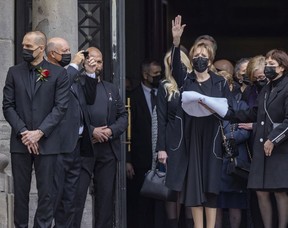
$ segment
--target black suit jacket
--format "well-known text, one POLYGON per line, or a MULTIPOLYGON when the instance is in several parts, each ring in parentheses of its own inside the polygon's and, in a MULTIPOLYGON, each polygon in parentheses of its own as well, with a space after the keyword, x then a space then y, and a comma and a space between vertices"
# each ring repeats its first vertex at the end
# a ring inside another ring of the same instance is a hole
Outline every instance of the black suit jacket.
POLYGON ((10 147, 10 152, 24 153, 28 152, 27 148, 21 141, 20 133, 26 129, 31 130, 39 129, 43 131, 45 135, 39 140, 40 154, 56 154, 60 152, 60 140, 57 126, 62 119, 68 107, 69 95, 69 83, 66 70, 63 68, 52 64, 43 59, 42 68, 49 70, 49 75, 46 81, 42 81, 40 80, 36 83, 34 95, 31 94, 29 76, 29 67, 28 63, 24 62, 9 68, 3 92, 3 111, 5 119, 8 121, 12 128, 11 134, 10 147))
POLYGON ((143 89, 141 84, 133 90, 130 94, 131 102, 131 152, 127 152, 127 162, 131 162, 134 168, 149 170, 152 164, 152 153, 151 116, 145 97, 143 89))
MULTIPOLYGON (((128 124, 127 111, 125 110, 125 106, 121 98, 119 93, 119 89, 113 84, 105 81, 98 82, 103 84, 107 96, 108 102, 108 108, 107 125, 112 131, 112 137, 108 142, 111 146, 111 148, 117 159, 117 160, 121 160, 121 153, 120 136, 124 133, 127 128, 128 124)), ((86 85, 86 81, 87 75, 82 75, 79 80, 85 92, 86 90, 86 85)), ((91 122, 91 129, 93 133, 94 128, 100 126, 95 126, 94 122, 97 116, 93 116, 90 111, 89 115, 91 122)), ((94 108, 102 108, 101 103, 97 104, 95 102, 91 105, 93 109, 94 108)))
POLYGON ((64 153, 69 153, 73 152, 77 144, 79 137, 79 132, 81 116, 82 114, 82 119, 84 127, 80 147, 80 152, 82 156, 93 156, 92 132, 90 126, 90 120, 88 112, 85 98, 84 93, 82 87, 77 79, 77 75, 78 77, 80 72, 70 65, 67 69, 70 85, 70 89, 69 96, 70 96, 68 108, 64 118, 59 126, 60 137, 62 137, 61 144, 61 151, 64 153))

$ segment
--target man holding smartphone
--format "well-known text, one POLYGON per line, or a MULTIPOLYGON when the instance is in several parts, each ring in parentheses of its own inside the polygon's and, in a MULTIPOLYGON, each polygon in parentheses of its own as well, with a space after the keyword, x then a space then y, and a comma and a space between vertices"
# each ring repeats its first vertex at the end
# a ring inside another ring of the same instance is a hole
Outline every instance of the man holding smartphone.
POLYGON ((87 100, 91 101, 87 106, 91 122, 91 126, 93 137, 94 156, 91 158, 86 157, 82 159, 80 178, 76 198, 76 209, 75 222, 73 228, 81 228, 81 221, 84 209, 88 189, 92 178, 94 194, 93 200, 94 204, 94 227, 101 228, 113 228, 113 214, 115 190, 115 180, 117 167, 117 163, 121 158, 121 144, 120 137, 126 129, 128 123, 127 112, 119 93, 119 88, 112 83, 103 80, 103 57, 101 51, 94 47, 88 47, 89 57, 85 59, 84 66, 85 73, 78 78, 82 86, 86 96, 91 97, 87 100), (94 58, 95 64, 93 67, 90 63, 94 58))
MULTIPOLYGON (((90 122, 86 105, 86 98, 79 82, 76 78, 79 74, 79 69, 88 53, 83 51, 76 53, 71 63, 70 64, 71 56, 70 47, 67 41, 62 38, 56 37, 48 40, 47 49, 46 49, 48 60, 52 63, 63 67, 69 64, 67 71, 70 84, 69 102, 66 114, 59 126, 59 137, 61 140, 61 152, 58 156, 55 166, 56 171, 54 181, 55 192, 54 194, 55 200, 54 213, 55 227, 59 228, 63 227, 72 227, 75 211, 75 197, 81 169, 81 156, 93 156, 92 133, 90 126, 90 122)), ((91 60, 91 65, 93 65, 93 60, 91 60)))

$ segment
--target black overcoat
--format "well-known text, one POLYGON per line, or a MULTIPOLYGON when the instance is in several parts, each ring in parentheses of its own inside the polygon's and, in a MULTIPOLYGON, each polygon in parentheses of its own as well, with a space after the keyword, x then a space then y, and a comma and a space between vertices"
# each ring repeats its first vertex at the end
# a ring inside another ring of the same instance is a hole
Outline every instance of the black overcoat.
POLYGON ((287 74, 282 76, 283 78, 275 87, 269 82, 261 91, 258 97, 257 106, 249 110, 236 113, 237 119, 248 122, 257 120, 253 149, 253 157, 251 165, 251 169, 248 182, 248 188, 257 189, 268 190, 288 188, 288 178, 286 174, 288 171, 288 139, 287 141, 288 133, 288 81, 287 74), (264 145, 267 139, 270 139, 273 143, 275 145, 271 156, 265 156, 264 145), (275 128, 273 128, 273 123, 281 123, 275 128))
POLYGON ((187 154, 184 149, 183 134, 183 122, 182 111, 180 105, 180 93, 174 94, 168 102, 168 96, 165 90, 164 86, 165 82, 162 82, 158 88, 157 101, 158 134, 156 151, 166 151, 168 158, 167 163, 166 186, 176 191, 181 191, 183 184, 185 175, 187 168, 188 162, 187 158, 187 154))

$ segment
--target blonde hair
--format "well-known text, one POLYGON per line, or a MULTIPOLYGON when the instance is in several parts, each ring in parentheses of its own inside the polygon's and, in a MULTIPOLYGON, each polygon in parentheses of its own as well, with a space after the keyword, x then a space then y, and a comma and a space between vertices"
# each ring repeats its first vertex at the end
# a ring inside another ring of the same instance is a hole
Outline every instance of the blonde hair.
POLYGON ((265 65, 265 57, 261 55, 259 55, 250 59, 247 66, 246 70, 246 74, 250 80, 252 82, 256 80, 254 77, 254 73, 255 71, 260 69, 264 69, 265 65))
POLYGON ((228 84, 230 91, 232 91, 234 87, 234 84, 233 75, 227 72, 228 71, 221 70, 223 71, 219 71, 216 73, 220 76, 224 77, 228 84))
MULTIPOLYGON (((171 101, 172 97, 173 97, 177 94, 179 94, 179 91, 178 86, 172 74, 171 67, 171 51, 168 51, 165 56, 164 59, 165 72, 164 87, 166 94, 167 96, 168 94, 168 101, 171 101)), ((180 55, 182 64, 186 67, 186 71, 189 73, 193 72, 192 71, 192 67, 190 63, 190 61, 186 54, 182 51, 180 49, 180 55)))
POLYGON ((208 58, 210 62, 210 64, 208 68, 210 69, 208 70, 211 70, 212 64, 214 60, 215 53, 212 47, 211 46, 206 44, 207 43, 199 42, 201 43, 197 43, 192 46, 189 52, 189 58, 192 64, 193 56, 194 58, 194 53, 197 48, 203 48, 207 50, 208 54, 208 58))

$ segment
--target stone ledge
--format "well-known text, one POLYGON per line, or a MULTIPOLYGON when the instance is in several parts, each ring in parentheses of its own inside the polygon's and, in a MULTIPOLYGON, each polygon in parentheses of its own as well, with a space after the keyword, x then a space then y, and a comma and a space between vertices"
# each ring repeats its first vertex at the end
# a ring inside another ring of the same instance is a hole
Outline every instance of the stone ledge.
POLYGON ((13 220, 13 214, 14 200, 14 196, 13 194, 5 193, 0 193, 0 206, 1 204, 0 211, 0 228, 3 227, 8 228, 12 228, 14 227, 13 220))
POLYGON ((0 132, 1 132, 0 136, 0 140, 6 140, 10 141, 11 128, 8 122, 6 121, 0 121, 0 132))
POLYGON ((7 206, 7 196, 6 196, 7 194, 2 192, 1 194, 0 192, 0 203, 1 207, 0 208, 0 223, 1 225, 5 225, 7 227, 8 222, 7 219, 8 221, 7 206))

